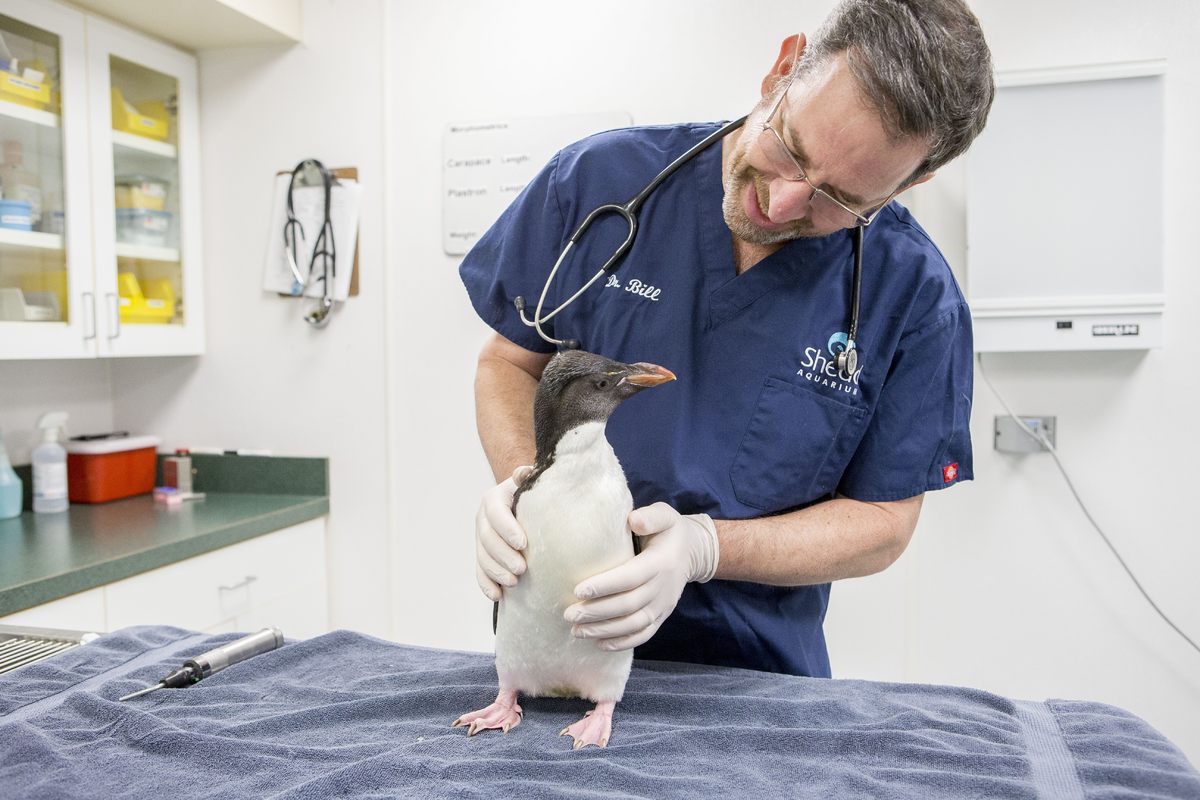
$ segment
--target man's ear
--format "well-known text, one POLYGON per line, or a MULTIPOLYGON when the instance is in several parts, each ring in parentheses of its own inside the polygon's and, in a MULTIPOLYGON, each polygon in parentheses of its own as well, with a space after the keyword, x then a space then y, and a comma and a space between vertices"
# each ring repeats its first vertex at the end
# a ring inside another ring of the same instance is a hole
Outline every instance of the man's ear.
POLYGON ((926 182, 931 179, 936 175, 936 171, 926 173, 907 183, 901 191, 906 191, 911 188, 926 182))
POLYGON ((788 37, 782 42, 779 54, 771 69, 764 78, 762 84, 762 96, 766 97, 781 79, 785 79, 791 72, 806 47, 806 37, 802 32, 788 37))

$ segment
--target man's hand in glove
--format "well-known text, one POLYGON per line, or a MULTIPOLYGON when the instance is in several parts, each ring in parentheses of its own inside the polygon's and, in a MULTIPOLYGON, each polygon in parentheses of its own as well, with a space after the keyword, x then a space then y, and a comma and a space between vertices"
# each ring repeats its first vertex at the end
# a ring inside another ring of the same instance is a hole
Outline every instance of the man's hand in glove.
POLYGON ((638 646, 651 638, 675 607, 687 581, 706 582, 715 574, 719 557, 719 548, 715 525, 707 514, 682 516, 668 504, 660 502, 631 511, 628 522, 634 534, 641 537, 642 551, 628 562, 584 581, 575 588, 575 595, 582 601, 569 606, 564 613, 565 620, 574 623, 573 633, 576 637, 595 639, 600 649, 623 650, 638 646))
POLYGON ((510 478, 490 489, 483 496, 476 518, 477 581, 483 593, 491 600, 498 601, 502 591, 501 586, 513 586, 526 568, 525 560, 519 551, 527 546, 527 537, 512 512, 513 499, 518 487, 532 473, 532 466, 517 467, 510 478))

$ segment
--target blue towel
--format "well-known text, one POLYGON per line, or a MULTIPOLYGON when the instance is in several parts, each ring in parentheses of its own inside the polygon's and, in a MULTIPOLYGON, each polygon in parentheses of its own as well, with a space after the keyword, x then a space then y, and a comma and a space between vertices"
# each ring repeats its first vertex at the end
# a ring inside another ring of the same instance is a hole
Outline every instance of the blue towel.
POLYGON ((959 687, 802 678, 726 668, 636 661, 606 749, 575 750, 559 732, 591 708, 584 700, 522 699, 524 722, 507 735, 490 730, 472 738, 449 723, 495 699, 496 677, 491 655, 403 646, 344 631, 294 643, 241 663, 185 689, 163 690, 120 704, 116 698, 155 682, 192 655, 237 638, 155 626, 124 630, 0 677, 0 798, 327 798, 331 797, 626 798, 788 797, 793 798, 1200 798, 1200 776, 1173 745, 1142 720, 1113 706, 1073 701, 1023 702, 959 687))

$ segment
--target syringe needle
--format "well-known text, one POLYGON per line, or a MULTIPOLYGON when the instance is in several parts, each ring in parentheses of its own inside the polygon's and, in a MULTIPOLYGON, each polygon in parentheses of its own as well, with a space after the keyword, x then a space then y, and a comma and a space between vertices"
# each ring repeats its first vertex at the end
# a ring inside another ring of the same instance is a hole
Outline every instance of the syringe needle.
POLYGON ((165 682, 159 682, 159 683, 147 688, 135 692, 119 698, 119 701, 124 701, 150 693, 159 689, 165 688, 165 682))
POLYGON ((208 676, 224 669, 229 666, 258 654, 267 652, 283 645, 284 639, 282 632, 275 628, 266 628, 256 633, 245 636, 233 642, 218 647, 188 660, 180 667, 172 671, 155 685, 119 698, 119 701, 125 701, 164 688, 182 688, 196 683, 208 676))

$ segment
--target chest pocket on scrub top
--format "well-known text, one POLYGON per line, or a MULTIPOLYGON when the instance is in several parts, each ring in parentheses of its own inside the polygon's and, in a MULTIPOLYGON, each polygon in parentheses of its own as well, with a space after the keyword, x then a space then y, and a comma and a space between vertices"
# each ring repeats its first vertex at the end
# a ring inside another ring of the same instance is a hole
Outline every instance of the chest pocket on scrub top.
POLYGON ((820 394, 811 388, 776 378, 767 378, 734 459, 730 474, 736 498, 743 504, 770 512, 780 511, 810 502, 832 492, 858 442, 866 410, 820 394))

